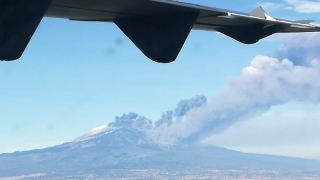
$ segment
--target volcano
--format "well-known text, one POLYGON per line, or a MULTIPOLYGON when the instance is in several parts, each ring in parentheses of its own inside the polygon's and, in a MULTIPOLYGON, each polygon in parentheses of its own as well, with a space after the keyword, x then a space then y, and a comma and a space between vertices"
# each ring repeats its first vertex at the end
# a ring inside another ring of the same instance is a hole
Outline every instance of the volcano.
POLYGON ((101 179, 129 178, 136 177, 136 179, 161 179, 165 178, 180 179, 184 177, 194 177, 198 179, 203 176, 209 177, 212 179, 218 175, 220 178, 225 177, 240 177, 263 176, 271 178, 274 177, 320 177, 320 161, 295 158, 244 153, 213 146, 208 146, 201 144, 169 144, 156 142, 149 138, 146 132, 134 126, 124 123, 110 123, 110 124, 95 128, 86 134, 70 142, 48 148, 0 155, 0 179, 12 178, 39 179, 57 179, 76 178, 101 179))

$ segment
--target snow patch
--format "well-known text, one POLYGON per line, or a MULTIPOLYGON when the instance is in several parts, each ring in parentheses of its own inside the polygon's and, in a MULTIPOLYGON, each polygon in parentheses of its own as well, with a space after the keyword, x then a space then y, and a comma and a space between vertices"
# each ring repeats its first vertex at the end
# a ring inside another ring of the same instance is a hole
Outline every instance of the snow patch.
POLYGON ((105 130, 107 130, 108 126, 109 125, 104 125, 102 126, 101 126, 94 128, 91 130, 90 131, 88 134, 89 136, 89 134, 92 135, 97 134, 104 131, 105 130))
POLYGON ((105 125, 101 126, 94 128, 88 132, 88 133, 74 140, 74 142, 77 142, 84 141, 96 138, 104 134, 107 134, 112 132, 117 129, 117 127, 105 125))

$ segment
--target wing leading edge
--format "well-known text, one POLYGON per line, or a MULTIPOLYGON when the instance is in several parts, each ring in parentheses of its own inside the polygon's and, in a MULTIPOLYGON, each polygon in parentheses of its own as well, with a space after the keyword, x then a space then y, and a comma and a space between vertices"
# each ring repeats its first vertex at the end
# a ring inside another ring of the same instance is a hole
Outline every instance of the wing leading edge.
POLYGON ((242 43, 249 44, 253 44, 266 37, 276 33, 309 32, 320 32, 320 27, 310 20, 292 21, 274 18, 269 15, 260 7, 249 13, 240 13, 227 10, 168 0, 58 0, 2 0, 0 3, 0 59, 8 61, 18 59, 22 55, 24 50, 41 20, 44 16, 51 17, 82 21, 114 22, 141 51, 149 58, 154 61, 161 63, 168 63, 174 61, 177 57, 184 43, 192 29, 202 30, 217 31, 222 33, 242 43))

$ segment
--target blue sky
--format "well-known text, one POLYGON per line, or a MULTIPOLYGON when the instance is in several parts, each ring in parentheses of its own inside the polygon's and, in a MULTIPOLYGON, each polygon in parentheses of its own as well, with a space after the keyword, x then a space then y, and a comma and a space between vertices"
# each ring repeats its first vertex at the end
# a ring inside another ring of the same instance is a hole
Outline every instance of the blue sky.
MULTIPOLYGON (((288 35, 276 35, 261 41, 254 45, 244 45, 220 34, 213 32, 192 31, 177 60, 170 64, 157 64, 146 58, 134 45, 114 24, 108 23, 84 22, 77 22, 61 19, 44 18, 21 59, 15 62, 0 62, 0 81, 1 85, 0 94, 0 124, 0 153, 46 147, 72 140, 95 127, 112 122, 115 116, 130 112, 136 112, 153 120, 159 120, 162 112, 175 108, 176 104, 182 99, 186 99, 202 94, 210 98, 220 92, 230 77, 239 76, 244 68, 249 66, 254 57, 258 55, 275 56, 280 47, 292 36, 288 35)), ((256 117, 237 123, 221 133, 208 137, 204 142, 249 152, 268 153, 320 159, 320 135, 315 128, 320 126, 320 116, 318 103, 291 102, 275 106, 261 116, 256 117), (293 130, 289 133, 284 133, 288 128, 293 130)), ((292 0, 262 2, 264 1, 237 1, 187 0, 194 3, 243 12, 249 12, 261 4, 273 16, 280 18, 298 19, 313 19, 320 23, 319 13, 320 9, 319 2, 292 0)))

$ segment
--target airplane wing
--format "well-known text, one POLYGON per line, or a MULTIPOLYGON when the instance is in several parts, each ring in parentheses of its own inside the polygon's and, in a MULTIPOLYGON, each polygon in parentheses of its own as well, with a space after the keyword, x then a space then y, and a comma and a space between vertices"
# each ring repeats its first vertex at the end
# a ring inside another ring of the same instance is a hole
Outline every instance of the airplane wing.
POLYGON ((174 61, 177 57, 184 43, 192 29, 214 31, 220 32, 242 43, 248 44, 252 44, 257 42, 261 39, 276 33, 309 32, 316 32, 320 31, 320 26, 313 24, 311 20, 294 21, 278 19, 271 17, 260 7, 249 13, 243 13, 193 4, 167 0, 27 0, 0 0, 0 59, 9 61, 20 58, 42 18, 44 17, 64 18, 79 21, 87 21, 114 22, 141 51, 149 58, 154 61, 161 63, 168 63, 174 61))

